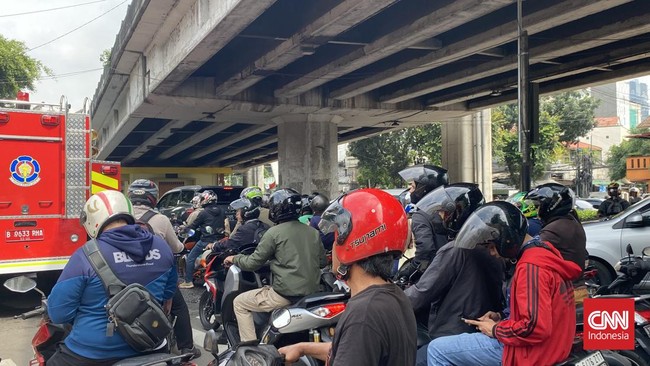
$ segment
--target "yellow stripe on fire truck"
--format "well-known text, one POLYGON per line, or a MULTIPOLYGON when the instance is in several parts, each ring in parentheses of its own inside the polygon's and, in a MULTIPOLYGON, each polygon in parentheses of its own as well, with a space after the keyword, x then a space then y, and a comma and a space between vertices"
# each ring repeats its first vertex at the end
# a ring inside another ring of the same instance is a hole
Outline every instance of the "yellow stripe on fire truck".
POLYGON ((91 191, 93 195, 94 194, 100 191, 104 190, 108 188, 118 190, 119 186, 119 182, 117 179, 106 176, 98 172, 92 171, 91 174, 91 178, 93 183, 97 183, 103 185, 99 186, 92 183, 91 191))
POLYGON ((67 257, 63 258, 59 257, 57 258, 43 258, 39 260, 19 261, 0 261, 0 273, 6 274, 13 273, 22 273, 31 271, 52 270, 61 270, 69 260, 67 257))

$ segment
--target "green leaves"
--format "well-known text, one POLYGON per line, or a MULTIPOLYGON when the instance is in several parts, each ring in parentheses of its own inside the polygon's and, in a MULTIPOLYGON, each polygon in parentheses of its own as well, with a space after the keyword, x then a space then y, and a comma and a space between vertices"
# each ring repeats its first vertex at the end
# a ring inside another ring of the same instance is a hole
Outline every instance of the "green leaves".
POLYGON ((405 183, 398 174, 399 171, 423 158, 433 164, 440 164, 442 147, 441 138, 441 126, 438 122, 429 125, 407 128, 386 133, 350 143, 348 150, 350 154, 359 160, 359 168, 358 183, 364 186, 392 188, 393 187, 404 187, 405 183))
MULTIPOLYGON (((539 143, 532 145, 534 164, 533 169, 533 178, 540 178, 548 167, 564 153, 566 144, 576 141, 578 137, 586 135, 594 126, 594 112, 599 102, 584 91, 573 91, 541 98, 540 104, 539 129, 539 143)), ((493 154, 497 161, 505 165, 510 175, 511 184, 518 185, 521 166, 521 155, 518 149, 518 110, 515 104, 496 107, 492 111, 493 154)))
POLYGON ((0 99, 14 99, 18 91, 22 89, 34 90, 34 83, 42 74, 51 75, 51 70, 45 66, 39 61, 27 55, 26 56, 27 48, 24 43, 14 40, 10 40, 0 35, 0 99))

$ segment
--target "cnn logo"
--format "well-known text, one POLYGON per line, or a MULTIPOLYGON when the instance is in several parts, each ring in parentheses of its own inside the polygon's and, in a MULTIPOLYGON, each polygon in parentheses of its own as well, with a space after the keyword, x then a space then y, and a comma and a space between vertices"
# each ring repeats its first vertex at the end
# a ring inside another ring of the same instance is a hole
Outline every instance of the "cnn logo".
POLYGON ((594 330, 602 330, 609 329, 616 330, 620 329, 623 330, 627 330, 629 326, 629 311, 615 311, 611 312, 605 311, 594 311, 589 315, 588 319, 588 323, 590 327, 594 330))
POLYGON ((584 318, 586 321, 584 327, 584 348, 591 350, 634 350, 634 298, 619 299, 605 298, 593 298, 584 300, 584 318))

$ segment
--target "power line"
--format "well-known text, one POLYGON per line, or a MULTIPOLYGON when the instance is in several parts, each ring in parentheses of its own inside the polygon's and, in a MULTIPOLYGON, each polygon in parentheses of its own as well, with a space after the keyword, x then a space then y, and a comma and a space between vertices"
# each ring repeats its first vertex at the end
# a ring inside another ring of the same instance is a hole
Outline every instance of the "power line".
POLYGON ((54 8, 45 9, 25 12, 19 13, 0 15, 0 18, 8 17, 25 15, 39 13, 52 11, 64 9, 77 7, 96 3, 108 1, 109 0, 95 0, 97 1, 93 1, 84 3, 65 6, 54 8))
POLYGON ((39 48, 49 44, 70 34, 78 30, 100 18, 127 2, 129 0, 125 0, 120 3, 112 8, 96 17, 85 23, 59 36, 49 41, 32 48, 27 51, 32 51, 39 48))

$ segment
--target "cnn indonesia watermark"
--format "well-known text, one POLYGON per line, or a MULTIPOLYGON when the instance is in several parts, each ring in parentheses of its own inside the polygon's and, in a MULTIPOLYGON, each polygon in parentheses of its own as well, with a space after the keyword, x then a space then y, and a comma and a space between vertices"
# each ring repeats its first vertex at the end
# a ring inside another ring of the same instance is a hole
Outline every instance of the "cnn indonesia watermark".
POLYGON ((584 300, 584 349, 593 350, 633 350, 635 346, 634 334, 635 328, 634 316, 635 312, 635 303, 633 298, 615 299, 592 298, 584 300))

